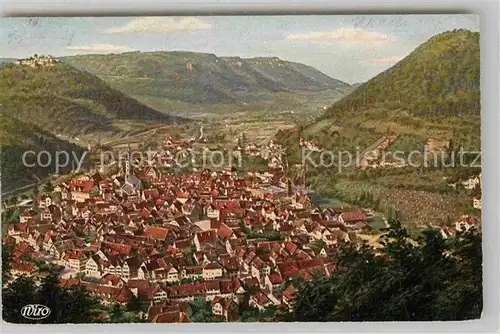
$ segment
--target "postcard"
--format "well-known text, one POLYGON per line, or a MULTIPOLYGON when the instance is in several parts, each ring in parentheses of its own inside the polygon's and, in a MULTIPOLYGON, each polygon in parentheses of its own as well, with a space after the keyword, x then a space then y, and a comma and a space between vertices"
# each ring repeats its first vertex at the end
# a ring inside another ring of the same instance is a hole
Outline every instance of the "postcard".
POLYGON ((440 321, 478 319, 482 313, 481 133, 479 19, 477 15, 335 15, 128 17, 78 17, 2 18, 0 84, 2 263, 2 320, 14 324, 101 323, 142 323, 440 321))

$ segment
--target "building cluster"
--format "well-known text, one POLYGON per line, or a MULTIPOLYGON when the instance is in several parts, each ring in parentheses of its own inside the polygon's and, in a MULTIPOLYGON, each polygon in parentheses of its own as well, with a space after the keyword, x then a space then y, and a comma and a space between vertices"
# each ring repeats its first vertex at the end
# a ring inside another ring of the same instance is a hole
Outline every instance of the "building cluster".
POLYGON ((478 218, 471 216, 465 215, 460 217, 453 223, 449 223, 439 228, 441 235, 446 239, 457 234, 457 232, 467 231, 472 228, 480 228, 480 221, 478 218))
POLYGON ((58 61, 55 59, 50 55, 40 55, 35 54, 34 56, 27 58, 21 59, 19 59, 15 62, 17 65, 28 66, 33 68, 48 67, 52 66, 58 61))
MULTIPOLYGON (((468 190, 473 190, 477 187, 481 187, 482 181, 482 174, 480 173, 479 175, 472 177, 465 181, 461 183, 464 188, 468 190)), ((482 210, 482 199, 479 193, 479 196, 477 196, 473 197, 473 208, 478 210, 482 210)))
POLYGON ((277 143, 272 140, 268 141, 270 142, 259 144, 253 143, 249 143, 242 148, 237 145, 236 149, 243 152, 248 156, 255 157, 259 157, 267 161, 269 169, 279 169, 283 170, 285 166, 285 152, 281 145, 277 143))
POLYGON ((61 284, 65 286, 85 287, 107 304, 125 303, 134 297, 150 306, 147 317, 152 322, 189 322, 185 304, 201 297, 211 303, 212 313, 228 321, 238 321, 239 307, 245 295, 249 296, 249 305, 262 310, 270 306, 288 307, 294 297, 294 289, 286 283, 296 276, 306 278, 317 272, 331 275, 335 270, 336 250, 339 242, 356 240, 356 234, 365 230, 367 219, 366 212, 358 208, 324 209, 314 208, 308 195, 296 189, 280 170, 239 174, 230 168, 219 171, 202 170, 186 174, 162 173, 152 166, 136 169, 128 166, 125 172, 104 178, 99 172, 78 177, 56 186, 53 192, 37 197, 32 206, 20 214, 19 221, 10 222, 3 242, 11 242, 14 248, 13 273, 38 276, 37 268, 30 259, 36 259, 64 266, 61 284))
POLYGON ((311 151, 314 151, 319 152, 323 150, 317 145, 317 144, 312 141, 309 141, 302 138, 300 138, 299 143, 300 146, 305 148, 311 151))

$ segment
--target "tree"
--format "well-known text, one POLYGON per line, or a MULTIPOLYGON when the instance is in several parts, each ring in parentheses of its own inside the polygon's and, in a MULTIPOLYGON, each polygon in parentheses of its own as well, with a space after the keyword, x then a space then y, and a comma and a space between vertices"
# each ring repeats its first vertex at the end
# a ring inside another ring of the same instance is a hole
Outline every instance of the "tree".
POLYGON ((35 186, 33 189, 33 199, 34 203, 38 202, 36 200, 39 194, 39 191, 38 186, 35 186))
POLYGON ((140 300, 135 296, 132 296, 127 302, 125 306, 127 311, 134 312, 142 311, 142 304, 140 300))
POLYGON ((12 205, 16 205, 18 201, 18 198, 16 196, 12 196, 14 197, 11 197, 9 203, 12 205))
POLYGON ((2 245, 2 286, 6 284, 11 278, 12 276, 10 270, 11 272, 12 251, 12 246, 10 243, 6 243, 2 245))
POLYGON ((301 280, 296 284, 296 297, 292 305, 292 311, 279 316, 282 321, 434 321, 475 319, 480 316, 482 308, 482 272, 481 237, 475 230, 460 232, 453 238, 444 239, 437 230, 428 229, 416 240, 410 239, 408 231, 397 221, 392 220, 381 238, 382 248, 377 250, 365 243, 359 246, 347 243, 340 246, 336 273, 330 277, 318 275, 309 280, 301 280))
POLYGON ((58 286, 59 280, 56 272, 51 272, 42 281, 40 286, 36 285, 34 280, 30 277, 21 276, 9 284, 4 288, 2 293, 3 297, 3 319, 9 322, 16 323, 31 323, 35 321, 24 318, 19 312, 26 304, 39 304, 47 306, 52 311, 46 319, 36 320, 36 323, 84 323, 95 322, 96 309, 99 305, 99 300, 90 296, 89 292, 83 288, 72 289, 58 286))
POLYGON ((188 310, 188 315, 192 322, 218 322, 218 318, 212 314, 211 304, 203 299, 198 298, 189 303, 188 310))
POLYGON ((116 303, 115 303, 112 308, 110 312, 109 311, 110 321, 112 323, 118 323, 123 322, 124 312, 124 311, 120 305, 116 303))
POLYGON ((50 181, 47 181, 44 186, 44 192, 47 193, 52 193, 54 189, 54 188, 50 181))

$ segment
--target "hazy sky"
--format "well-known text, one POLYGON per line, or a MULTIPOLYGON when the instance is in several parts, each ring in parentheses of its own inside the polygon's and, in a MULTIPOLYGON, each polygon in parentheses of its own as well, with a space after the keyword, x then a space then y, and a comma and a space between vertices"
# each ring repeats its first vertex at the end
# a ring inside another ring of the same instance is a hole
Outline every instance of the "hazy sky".
POLYGON ((224 16, 182 17, 44 18, 1 18, 0 41, 0 57, 17 58, 31 55, 35 53, 57 56, 91 53, 117 53, 132 51, 182 50, 213 53, 219 56, 239 56, 244 57, 273 56, 310 65, 335 78, 351 83, 365 81, 393 65, 407 55, 419 45, 434 35, 444 31, 463 28, 479 32, 479 17, 474 15, 447 15, 306 16, 224 16))

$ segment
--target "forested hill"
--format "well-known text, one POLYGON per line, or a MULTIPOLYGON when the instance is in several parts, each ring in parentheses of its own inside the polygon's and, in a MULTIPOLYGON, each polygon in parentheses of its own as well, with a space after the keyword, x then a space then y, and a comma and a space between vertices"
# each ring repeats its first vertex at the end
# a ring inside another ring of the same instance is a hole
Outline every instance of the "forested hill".
POLYGON ((124 120, 140 122, 175 123, 178 119, 153 109, 114 89, 96 76, 63 63, 57 63, 53 66, 35 68, 12 64, 6 65, 0 69, 0 103, 9 111, 10 115, 48 131, 67 135, 92 134, 102 131, 119 131, 113 127, 113 122, 117 120, 124 120))
POLYGON ((326 111, 325 118, 333 117, 341 113, 359 112, 365 109, 382 106, 391 109, 404 109, 414 116, 431 116, 444 117, 448 116, 465 117, 469 115, 478 116, 480 112, 480 60, 479 33, 461 29, 436 35, 415 49, 412 53, 392 67, 363 84, 351 93, 335 103, 326 111))
MULTIPOLYGON (((53 158, 58 151, 62 151, 77 155, 80 158, 84 149, 67 141, 61 139, 35 125, 18 119, 9 114, 8 110, 2 109, 0 112, 0 139, 1 147, 0 156, 1 182, 2 180, 1 188, 2 194, 20 187, 36 183, 50 174, 55 172, 55 159, 51 159, 49 166, 45 167, 37 166, 30 161, 28 163, 34 167, 28 167, 23 164, 23 153, 31 151, 37 153, 46 150, 53 158)), ((70 171, 71 165, 61 167, 58 173, 65 173, 70 171)), ((33 159, 33 156, 27 156, 27 160, 33 159)))
POLYGON ((332 78, 310 66, 282 60, 275 57, 263 57, 247 59, 236 57, 219 57, 213 54, 176 51, 171 52, 132 52, 120 54, 98 55, 83 55, 59 58, 60 60, 96 75, 114 87, 132 96, 151 97, 191 103, 207 103, 211 104, 222 103, 249 102, 272 98, 275 92, 299 92, 308 93, 334 89, 344 90, 350 85, 332 78))

